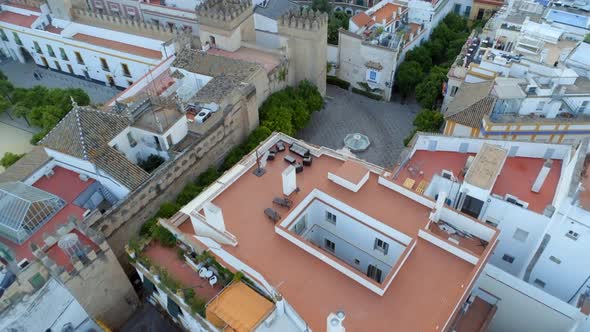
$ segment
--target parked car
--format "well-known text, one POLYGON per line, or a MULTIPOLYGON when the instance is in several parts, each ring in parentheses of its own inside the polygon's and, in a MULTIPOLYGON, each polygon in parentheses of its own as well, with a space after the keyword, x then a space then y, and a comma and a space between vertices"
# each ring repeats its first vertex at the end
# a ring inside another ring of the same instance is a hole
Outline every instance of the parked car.
POLYGON ((212 114, 210 110, 201 110, 197 115, 195 118, 195 122, 200 123, 204 123, 211 115, 212 114))

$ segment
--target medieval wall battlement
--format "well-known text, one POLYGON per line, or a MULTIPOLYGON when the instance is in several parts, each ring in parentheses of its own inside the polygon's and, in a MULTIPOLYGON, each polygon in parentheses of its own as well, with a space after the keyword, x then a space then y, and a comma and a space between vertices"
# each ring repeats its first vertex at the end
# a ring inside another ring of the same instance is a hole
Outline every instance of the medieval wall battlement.
POLYGON ((251 0, 209 0, 201 4, 197 9, 201 26, 209 26, 229 30, 233 30, 239 26, 242 22, 253 14, 253 5, 251 0))
POLYGON ((328 15, 326 13, 316 12, 310 9, 303 9, 299 11, 290 11, 283 15, 278 19, 279 32, 281 28, 296 29, 306 30, 313 31, 319 31, 327 28, 328 19, 328 15))

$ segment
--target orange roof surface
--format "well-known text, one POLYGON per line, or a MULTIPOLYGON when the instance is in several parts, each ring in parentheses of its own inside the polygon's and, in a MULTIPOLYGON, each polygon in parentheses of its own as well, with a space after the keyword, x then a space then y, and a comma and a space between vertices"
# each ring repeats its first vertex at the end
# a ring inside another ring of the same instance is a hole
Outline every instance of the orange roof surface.
MULTIPOLYGON (((491 191, 492 193, 502 196, 508 193, 524 201, 529 203, 528 209, 541 214, 547 205, 551 204, 555 194, 561 171, 562 161, 554 159, 551 169, 539 193, 532 192, 531 188, 544 162, 544 158, 508 157, 491 191)), ((469 156, 476 156, 473 154, 454 152, 418 150, 400 172, 395 182, 402 185, 406 178, 414 179, 416 184, 424 180, 430 182, 434 174, 441 174, 442 170, 450 170, 460 181, 464 180, 462 171, 469 156), (416 169, 412 172, 410 168, 416 169)))
MULTIPOLYGON (((209 303, 206 309, 206 313, 208 320, 213 315, 218 318, 234 331, 239 332, 249 332, 254 330, 259 324, 264 319, 271 313, 274 307, 273 303, 259 294, 242 282, 234 282, 223 290, 220 294, 209 303)), ((218 326, 222 328, 226 326, 218 326)))
POLYGON ((24 15, 8 11, 2 11, 0 14, 0 21, 24 27, 31 28, 32 24, 39 18, 39 16, 33 15, 24 15))
POLYGON ((85 42, 90 44, 107 48, 144 57, 149 58, 155 59, 159 59, 163 56, 159 50, 154 50, 141 47, 124 43, 101 38, 96 37, 85 34, 77 33, 72 38, 79 41, 85 42))
POLYGON ((242 47, 237 50, 232 52, 219 49, 215 48, 210 48, 208 53, 225 57, 259 64, 263 66, 268 73, 273 69, 280 64, 280 60, 278 56, 262 51, 250 48, 242 47))
MULTIPOLYGON (((371 173, 369 180, 358 192, 354 193, 329 180, 327 175, 343 165, 343 161, 326 155, 314 158, 313 164, 297 175, 297 185, 300 191, 290 196, 295 206, 314 189, 318 189, 336 199, 414 238, 416 245, 383 296, 379 296, 322 261, 314 257, 276 233, 272 223, 264 214, 264 209, 272 206, 273 197, 282 197, 282 185, 281 174, 288 165, 282 159, 288 153, 301 163, 301 158, 287 151, 278 153, 276 159, 267 163, 265 173, 261 178, 252 174, 253 166, 213 200, 214 204, 222 209, 227 230, 238 238, 238 245, 222 247, 228 252, 263 275, 266 280, 278 290, 303 318, 313 331, 323 331, 326 327, 326 317, 332 312, 344 310, 347 317, 343 324, 348 331, 391 331, 393 323, 397 331, 440 331, 457 310, 483 263, 483 259, 475 266, 417 236, 418 231, 427 225, 430 209, 377 183, 378 175, 371 173)), ((190 221, 186 221, 178 228, 184 232, 193 233, 190 221)), ((288 213, 287 209, 274 207, 285 218, 288 213)), ((484 254, 488 255, 493 246, 489 246, 484 254)))
MULTIPOLYGON (((376 23, 382 23, 384 19, 387 25, 388 24, 393 21, 393 13, 397 11, 400 6, 392 4, 393 3, 388 3, 379 9, 371 16, 375 18, 376 19, 374 19, 376 23)), ((399 18, 399 16, 396 17, 399 18)))
POLYGON ((332 173, 342 178, 347 180, 352 183, 357 184, 361 181, 368 171, 368 169, 364 167, 357 162, 350 160, 346 161, 339 167, 334 171, 332 173))
POLYGON ((371 26, 374 24, 374 20, 370 17, 364 12, 360 12, 352 17, 353 22, 359 27, 366 26, 371 26))

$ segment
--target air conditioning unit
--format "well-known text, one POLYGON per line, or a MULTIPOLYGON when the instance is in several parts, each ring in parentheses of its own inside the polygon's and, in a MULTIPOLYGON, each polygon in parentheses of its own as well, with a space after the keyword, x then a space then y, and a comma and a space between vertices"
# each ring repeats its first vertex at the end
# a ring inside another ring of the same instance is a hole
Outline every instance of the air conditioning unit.
POLYGON ((47 170, 44 174, 44 176, 48 178, 54 175, 54 173, 53 169, 51 169, 47 170))
POLYGON ((79 179, 84 182, 88 181, 88 179, 89 179, 87 175, 83 174, 79 174, 79 179))

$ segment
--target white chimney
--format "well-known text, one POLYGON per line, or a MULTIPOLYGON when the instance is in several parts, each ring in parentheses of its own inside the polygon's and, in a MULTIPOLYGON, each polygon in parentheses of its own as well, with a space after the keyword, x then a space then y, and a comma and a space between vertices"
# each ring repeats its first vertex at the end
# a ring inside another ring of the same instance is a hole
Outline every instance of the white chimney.
POLYGON ((287 196, 294 192, 295 191, 297 187, 296 178, 296 171, 294 166, 291 165, 285 169, 282 173, 283 194, 287 196))
POLYGON ((339 311, 335 313, 330 313, 327 318, 327 332, 345 332, 345 329, 343 325, 343 322, 345 318, 345 314, 343 311, 339 311))
POLYGON ((224 220, 221 208, 220 208, 210 202, 205 204, 204 209, 205 214, 206 222, 221 232, 225 232, 225 227, 224 220))
POLYGON ((430 220, 436 223, 440 220, 440 215, 441 215, 444 204, 447 197, 447 193, 445 192, 440 192, 438 195, 433 212, 430 213, 430 220))
POLYGON ((543 165, 531 189, 531 191, 538 193, 541 189, 551 169, 552 164, 552 160, 551 159, 547 159, 543 165))

